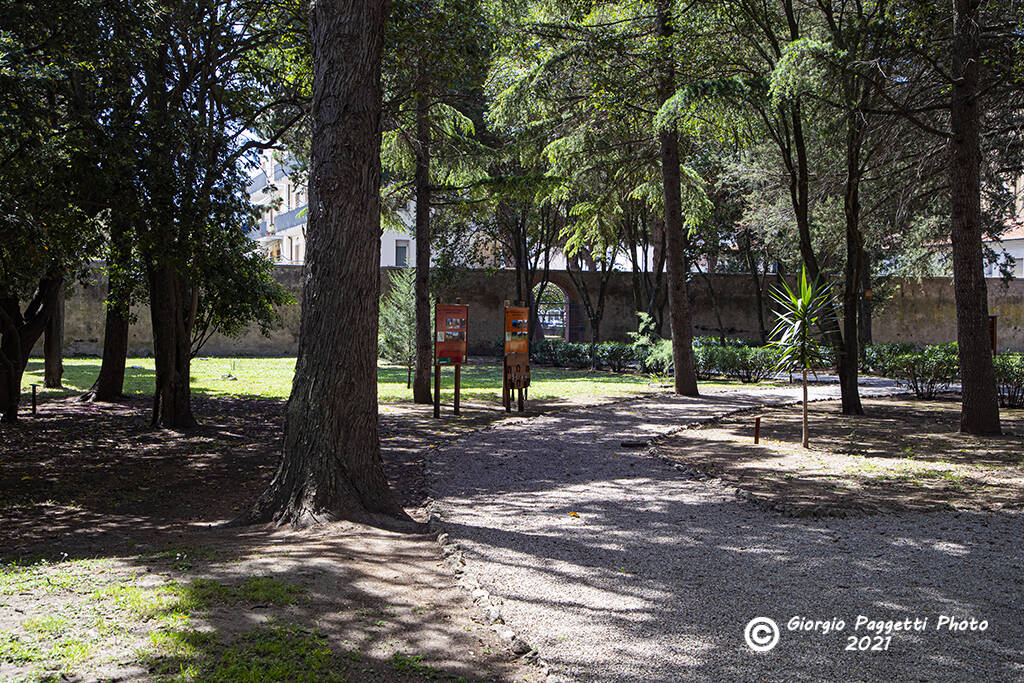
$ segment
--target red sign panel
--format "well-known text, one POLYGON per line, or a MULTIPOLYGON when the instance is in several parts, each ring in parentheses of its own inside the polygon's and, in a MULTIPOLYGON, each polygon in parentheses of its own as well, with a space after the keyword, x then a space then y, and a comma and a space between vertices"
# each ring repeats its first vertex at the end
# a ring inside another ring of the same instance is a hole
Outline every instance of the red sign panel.
POLYGON ((505 335, 504 350, 505 354, 516 353, 529 354, 528 332, 529 308, 525 307, 505 307, 505 335))
POLYGON ((467 353, 468 313, 468 306, 459 304, 437 304, 435 315, 435 363, 439 365, 458 365, 466 363, 467 353))

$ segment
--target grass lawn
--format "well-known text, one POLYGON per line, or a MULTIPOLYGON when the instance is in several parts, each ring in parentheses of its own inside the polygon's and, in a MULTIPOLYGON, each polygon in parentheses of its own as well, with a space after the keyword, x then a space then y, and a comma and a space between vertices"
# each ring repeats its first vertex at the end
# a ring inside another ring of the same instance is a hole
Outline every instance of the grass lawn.
MULTIPOLYGON (((192 361, 192 390, 197 394, 207 396, 239 396, 286 399, 290 392, 296 358, 223 358, 198 358, 192 361), (224 379, 227 375, 234 376, 236 380, 224 379)), ((541 367, 533 370, 530 399, 567 399, 589 397, 629 396, 651 391, 650 380, 641 375, 541 367)), ((464 400, 500 401, 500 367, 496 365, 473 365, 464 367, 462 373, 462 395, 464 400)), ((90 388, 99 372, 100 358, 65 358, 63 382, 65 390, 39 390, 43 396, 57 396, 83 392, 90 388)), ((378 397, 382 403, 410 402, 413 394, 406 386, 406 369, 397 366, 379 365, 378 370, 378 397)), ((124 390, 129 394, 152 394, 154 387, 154 364, 152 358, 128 358, 124 390)), ((42 359, 32 359, 23 378, 23 391, 31 392, 30 383, 42 384, 43 364, 42 359)), ((450 398, 453 382, 453 369, 444 369, 442 377, 442 397, 450 398)))

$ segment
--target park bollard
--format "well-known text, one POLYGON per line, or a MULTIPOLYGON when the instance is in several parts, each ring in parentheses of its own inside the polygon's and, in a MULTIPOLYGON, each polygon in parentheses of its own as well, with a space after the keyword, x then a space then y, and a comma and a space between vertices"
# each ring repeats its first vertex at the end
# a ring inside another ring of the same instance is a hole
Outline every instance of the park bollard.
POLYGON ((754 417, 754 444, 758 444, 759 440, 761 421, 762 416, 759 415, 754 417))
POLYGON ((32 388, 32 414, 34 417, 37 413, 37 390, 38 384, 31 384, 32 388))

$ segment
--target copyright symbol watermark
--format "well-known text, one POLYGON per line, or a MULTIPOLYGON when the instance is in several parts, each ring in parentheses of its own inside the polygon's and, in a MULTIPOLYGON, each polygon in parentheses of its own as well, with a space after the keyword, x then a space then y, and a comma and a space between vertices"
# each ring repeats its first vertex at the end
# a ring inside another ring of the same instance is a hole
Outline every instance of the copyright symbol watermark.
POLYGON ((766 652, 771 650, 777 645, 780 635, 780 631, 776 622, 770 618, 764 617, 756 617, 748 622, 744 631, 744 638, 748 646, 755 652, 766 652))

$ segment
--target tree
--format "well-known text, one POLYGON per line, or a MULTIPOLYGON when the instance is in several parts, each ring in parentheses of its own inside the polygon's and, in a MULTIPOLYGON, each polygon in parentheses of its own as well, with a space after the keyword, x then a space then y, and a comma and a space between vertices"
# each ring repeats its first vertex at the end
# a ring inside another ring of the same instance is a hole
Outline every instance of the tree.
POLYGON ((379 283, 380 159, 381 131, 381 60, 387 3, 381 0, 340 0, 313 4, 311 16, 314 75, 308 247, 298 357, 292 390, 287 406, 282 460, 273 481, 249 514, 250 521, 272 521, 300 526, 341 519, 394 524, 395 520, 410 521, 390 491, 382 464, 377 419, 376 369, 379 283))
POLYGON ((57 298, 44 332, 44 386, 48 388, 62 388, 63 366, 63 348, 65 305, 64 287, 58 289, 57 298))
POLYGON ((960 426, 961 432, 977 434, 1001 434, 997 388, 988 331, 988 302, 982 255, 981 198, 981 114, 980 110, 982 54, 979 15, 982 0, 954 0, 950 117, 950 149, 951 227, 954 281, 963 401, 960 426))
POLYGON ((99 9, 90 2, 16 2, 0 1, 0 14, 5 18, 5 30, 0 33, 0 52, 4 66, 0 71, 0 232, 4 235, 0 243, 0 411, 5 422, 17 421, 22 378, 30 352, 50 322, 65 281, 76 279, 88 255, 95 249, 99 231, 94 198, 98 175, 88 152, 87 111, 79 101, 79 93, 92 93, 96 86, 95 68, 104 61, 102 31, 89 22, 99 9))
POLYGON ((431 216, 437 193, 455 180, 458 185, 470 179, 470 162, 475 126, 466 112, 475 104, 473 95, 478 91, 486 65, 483 30, 486 26, 476 0, 397 0, 388 21, 384 63, 385 111, 383 158, 386 169, 396 177, 387 191, 390 195, 411 188, 411 194, 402 193, 415 203, 417 347, 413 399, 416 403, 431 404, 432 333, 430 315, 431 304, 430 277, 432 242, 431 216))
POLYGON ((416 358, 416 270, 412 268, 406 268, 390 273, 390 286, 388 292, 381 298, 379 320, 379 354, 389 362, 404 364, 408 370, 407 389, 412 387, 412 374, 416 358))
POLYGON ((780 289, 773 290, 772 297, 780 307, 776 312, 779 322, 772 333, 773 341, 771 345, 779 351, 778 368, 786 370, 800 369, 802 376, 802 447, 809 447, 808 422, 808 397, 807 372, 822 362, 822 353, 814 331, 815 327, 819 327, 833 305, 829 291, 817 280, 809 285, 806 267, 802 269, 797 291, 793 291, 783 279, 780 289))
MULTIPOLYGON (((277 73, 258 53, 276 48, 280 26, 265 13, 288 13, 287 4, 225 0, 196 4, 176 0, 167 3, 148 29, 149 40, 138 56, 139 72, 133 86, 133 99, 139 112, 132 138, 139 157, 134 192, 138 200, 132 222, 148 287, 153 331, 156 378, 152 419, 153 426, 190 427, 196 423, 191 407, 190 368, 194 335, 203 333, 198 315, 207 277, 221 271, 205 268, 203 252, 211 246, 224 244, 230 233, 245 233, 253 222, 253 210, 244 191, 247 180, 240 166, 247 155, 272 146, 303 114, 285 72, 277 73), (266 139, 253 139, 253 131, 267 126, 267 121, 279 121, 266 139)), ((244 240, 235 239, 235 247, 245 245, 244 240)))

